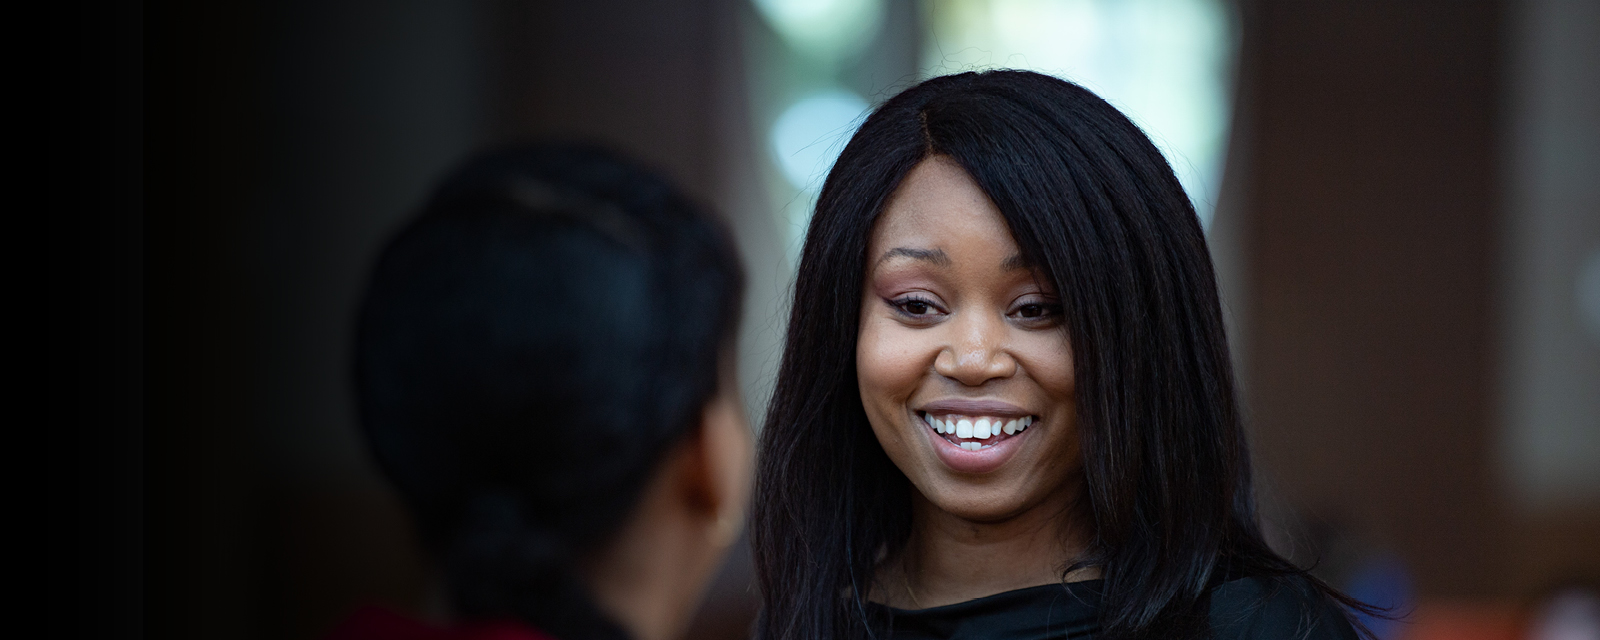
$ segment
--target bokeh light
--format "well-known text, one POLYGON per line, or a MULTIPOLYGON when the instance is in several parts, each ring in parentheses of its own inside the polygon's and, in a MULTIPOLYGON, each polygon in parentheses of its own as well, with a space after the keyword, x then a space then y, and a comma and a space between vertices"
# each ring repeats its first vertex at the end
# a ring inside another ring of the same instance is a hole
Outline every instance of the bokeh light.
POLYGON ((797 51, 814 58, 836 60, 858 53, 871 41, 882 24, 884 13, 884 0, 754 0, 754 4, 766 21, 797 51))
POLYGON ((931 0, 927 5, 930 30, 924 50, 924 75, 931 76, 988 68, 1020 68, 1055 75, 1084 85, 1122 110, 1152 137, 1171 163, 1205 224, 1209 226, 1221 178, 1221 169, 1229 121, 1231 75, 1235 46, 1232 16, 1223 0, 931 0))
POLYGON ((770 130, 770 146, 776 163, 787 180, 806 201, 789 220, 790 245, 796 245, 809 221, 812 202, 832 165, 871 107, 861 96, 844 89, 831 89, 810 94, 795 102, 780 114, 770 130))

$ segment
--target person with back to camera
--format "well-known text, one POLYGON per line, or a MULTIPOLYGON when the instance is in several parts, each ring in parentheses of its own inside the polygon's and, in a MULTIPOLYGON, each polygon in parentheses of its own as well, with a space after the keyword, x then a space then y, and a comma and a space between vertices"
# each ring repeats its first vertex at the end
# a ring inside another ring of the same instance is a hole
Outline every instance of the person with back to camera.
POLYGON ((356 367, 361 422, 376 459, 401 494, 445 580, 454 626, 442 629, 368 608, 332 632, 340 640, 437 638, 670 640, 681 635, 715 568, 742 526, 753 457, 751 439, 736 389, 732 355, 743 285, 739 261, 725 229, 663 181, 605 152, 581 147, 531 145, 473 158, 442 184, 421 215, 388 245, 375 269, 359 316, 356 367))
POLYGON ((1138 638, 1354 638, 1356 632, 1342 606, 1367 610, 1269 550, 1257 524, 1248 457, 1212 267, 1197 213, 1161 153, 1126 116, 1078 85, 1032 72, 994 71, 933 78, 888 100, 864 120, 827 176, 805 239, 783 360, 759 445, 752 539, 763 603, 757 631, 763 640, 1138 638))

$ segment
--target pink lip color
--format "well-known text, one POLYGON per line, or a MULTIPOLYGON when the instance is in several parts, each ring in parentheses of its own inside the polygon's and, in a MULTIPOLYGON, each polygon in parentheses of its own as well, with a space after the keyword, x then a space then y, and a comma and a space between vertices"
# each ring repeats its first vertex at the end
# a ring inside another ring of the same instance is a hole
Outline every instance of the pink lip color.
POLYGON ((929 438, 941 462, 951 470, 959 473, 974 474, 983 474, 997 470, 1013 457, 1022 447, 1022 440, 1034 431, 1033 428, 1005 438, 990 447, 976 451, 963 449, 943 438, 930 427, 924 427, 925 437, 929 438))
POLYGON ((1020 418, 1032 414, 1019 407, 1002 401, 973 399, 956 399, 937 400, 916 408, 916 410, 927 414, 944 415, 950 414, 976 416, 1001 417, 1012 419, 1020 418))

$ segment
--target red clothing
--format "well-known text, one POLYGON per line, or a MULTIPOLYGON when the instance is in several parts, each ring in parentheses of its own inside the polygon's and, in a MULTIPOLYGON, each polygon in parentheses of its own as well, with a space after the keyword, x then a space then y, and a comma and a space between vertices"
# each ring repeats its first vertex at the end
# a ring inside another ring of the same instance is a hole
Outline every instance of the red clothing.
POLYGON ((383 608, 367 606, 358 610, 335 628, 324 640, 555 640, 552 638, 517 621, 478 622, 451 628, 442 628, 403 616, 383 608))

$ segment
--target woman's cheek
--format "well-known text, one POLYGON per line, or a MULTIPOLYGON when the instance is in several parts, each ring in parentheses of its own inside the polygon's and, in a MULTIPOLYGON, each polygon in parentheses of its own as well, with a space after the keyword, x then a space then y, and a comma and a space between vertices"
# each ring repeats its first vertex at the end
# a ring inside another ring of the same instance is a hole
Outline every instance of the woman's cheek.
POLYGON ((911 462, 913 431, 906 415, 906 404, 919 387, 922 375, 915 362, 913 342, 920 336, 908 333, 908 328, 891 318, 876 317, 865 322, 858 340, 857 359, 857 373, 864 409, 874 434, 890 459, 903 469, 911 462))
POLYGON ((858 373, 864 390, 873 394, 873 404, 903 402, 914 392, 922 369, 917 363, 916 336, 891 319, 873 318, 864 326, 858 350, 858 373))
POLYGON ((1071 398, 1075 389, 1075 378, 1071 350, 1064 335, 1049 333, 1031 335, 1018 354, 1032 378, 1051 396, 1058 399, 1063 395, 1071 398))

